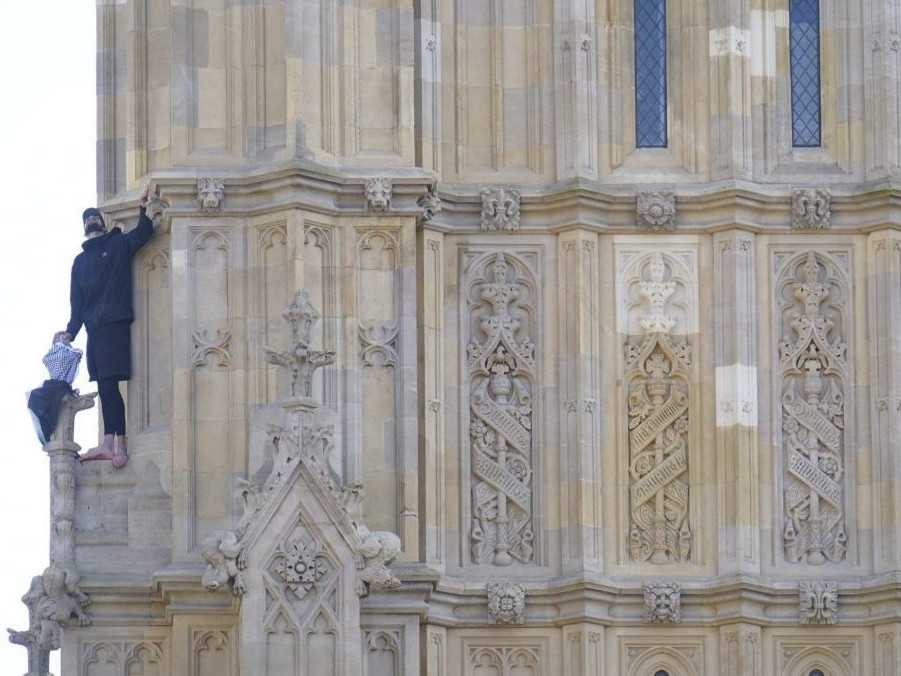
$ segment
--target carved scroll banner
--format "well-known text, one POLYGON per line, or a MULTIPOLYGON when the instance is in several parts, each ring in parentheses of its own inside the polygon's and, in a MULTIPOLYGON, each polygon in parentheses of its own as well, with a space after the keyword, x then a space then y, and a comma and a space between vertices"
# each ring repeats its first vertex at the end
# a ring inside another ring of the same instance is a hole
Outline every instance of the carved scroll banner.
POLYGON ((785 557, 788 562, 818 564, 843 561, 847 550, 847 538, 842 477, 845 471, 844 442, 845 394, 848 373, 845 319, 847 312, 848 283, 837 264, 828 256, 810 251, 792 259, 784 266, 777 289, 781 315, 779 354, 781 377, 782 444, 784 460, 783 486, 784 508, 783 536, 785 557))
POLYGON ((474 563, 506 566, 514 562, 529 563, 533 561, 532 462, 532 392, 535 381, 535 346, 530 336, 535 329, 534 289, 524 266, 510 255, 499 253, 475 261, 467 287, 470 322, 468 350, 468 367, 470 382, 470 420, 472 487, 471 553, 474 563))
POLYGON ((687 339, 673 335, 679 320, 670 307, 682 284, 673 269, 674 262, 660 252, 651 252, 633 264, 634 275, 630 289, 631 304, 642 309, 637 323, 643 335, 628 338, 625 347, 625 364, 628 402, 629 448, 629 508, 630 514, 629 547, 633 561, 662 564, 687 561, 690 557, 692 534, 689 522, 689 429, 691 349, 687 339))

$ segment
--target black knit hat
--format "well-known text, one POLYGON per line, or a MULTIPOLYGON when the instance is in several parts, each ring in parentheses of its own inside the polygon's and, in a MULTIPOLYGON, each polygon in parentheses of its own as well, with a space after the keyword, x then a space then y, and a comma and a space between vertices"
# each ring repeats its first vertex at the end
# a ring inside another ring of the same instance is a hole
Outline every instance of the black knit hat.
POLYGON ((82 216, 83 224, 89 216, 95 215, 100 218, 101 223, 105 228, 105 222, 102 214, 97 208, 91 207, 84 210, 82 216))

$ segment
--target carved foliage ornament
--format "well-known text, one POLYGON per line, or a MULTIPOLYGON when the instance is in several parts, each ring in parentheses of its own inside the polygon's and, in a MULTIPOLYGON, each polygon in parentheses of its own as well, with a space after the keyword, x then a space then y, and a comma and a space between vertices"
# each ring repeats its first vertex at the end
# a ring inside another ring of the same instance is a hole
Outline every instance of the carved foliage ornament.
POLYGON ((681 586, 676 583, 651 583, 643 586, 644 602, 644 621, 652 623, 678 623, 681 619, 681 586))
POLYGON ((813 582, 801 582, 799 589, 799 620, 801 624, 837 624, 838 615, 838 584, 834 582, 815 581, 813 582))
POLYGON ((521 193, 519 189, 508 187, 486 187, 480 192, 482 205, 481 212, 481 230, 486 231, 515 231, 520 229, 520 211, 521 193))
POLYGON ((825 229, 831 226, 831 193, 826 189, 797 189, 792 192, 792 229, 825 229))
POLYGON ((690 555, 692 534, 689 522, 688 442, 689 422, 689 371, 691 364, 691 351, 688 341, 671 334, 678 320, 668 312, 668 304, 678 288, 671 267, 661 253, 655 252, 637 264, 640 273, 636 289, 646 311, 639 323, 644 336, 630 338, 625 345, 625 357, 628 400, 630 514, 630 551, 633 561, 659 563, 688 561, 690 555))
POLYGON ((511 583, 489 583, 486 587, 488 598, 488 612, 494 619, 496 624, 522 624, 524 619, 526 590, 522 585, 511 583))
POLYGON ((225 188, 223 179, 213 178, 199 178, 197 181, 197 198, 200 204, 202 211, 207 212, 217 211, 221 209, 225 188))
POLYGON ((847 550, 847 533, 845 527, 843 478, 845 471, 844 436, 845 390, 848 374, 844 320, 847 286, 837 266, 826 257, 811 251, 793 260, 782 275, 778 291, 782 317, 781 328, 783 335, 779 348, 782 383, 781 401, 784 468, 784 520, 783 533, 785 557, 790 562, 816 564, 843 561, 847 550))
POLYGON ((308 541, 292 540, 287 543, 284 548, 280 548, 276 554, 274 569, 277 575, 284 581, 286 585, 298 598, 302 598, 310 591, 316 587, 319 582, 330 570, 330 564, 322 552, 322 545, 318 540, 312 539, 308 541))
POLYGON ((367 180, 365 191, 366 198, 370 208, 374 211, 379 212, 386 212, 389 210, 392 197, 392 183, 390 177, 374 177, 367 180))
POLYGON ((646 192, 637 194, 636 211, 639 226, 649 228, 656 231, 670 231, 675 229, 676 203, 675 193, 670 192, 646 192))
POLYGON ((471 461, 473 475, 471 545, 472 560, 479 564, 510 565, 514 560, 526 564, 533 560, 532 465, 532 394, 536 379, 535 346, 530 336, 535 327, 534 289, 523 266, 511 256, 499 253, 480 260, 473 270, 467 290, 470 323, 468 353, 471 461))

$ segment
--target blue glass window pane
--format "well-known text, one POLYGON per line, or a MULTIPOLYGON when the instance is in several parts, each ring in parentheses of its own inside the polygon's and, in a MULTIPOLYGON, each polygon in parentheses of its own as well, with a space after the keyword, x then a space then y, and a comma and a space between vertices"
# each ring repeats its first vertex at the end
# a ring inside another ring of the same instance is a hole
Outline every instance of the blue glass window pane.
POLYGON ((819 0, 790 0, 790 49, 792 128, 793 147, 816 147, 821 145, 820 49, 819 0))
POLYGON ((667 147, 667 132, 666 113, 667 103, 666 58, 666 0, 634 0, 635 87, 636 107, 636 146, 640 148, 659 147, 667 147))

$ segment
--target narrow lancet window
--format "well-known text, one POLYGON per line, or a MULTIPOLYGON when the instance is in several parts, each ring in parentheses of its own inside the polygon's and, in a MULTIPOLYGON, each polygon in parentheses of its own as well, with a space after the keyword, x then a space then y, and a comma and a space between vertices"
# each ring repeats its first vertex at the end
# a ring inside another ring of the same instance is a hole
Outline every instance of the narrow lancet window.
POLYGON ((635 91, 636 107, 636 147, 641 148, 667 147, 667 139, 666 15, 666 0, 634 0, 635 91))
POLYGON ((821 105, 819 0, 790 0, 790 59, 791 81, 792 133, 793 147, 817 147, 821 145, 821 105))

